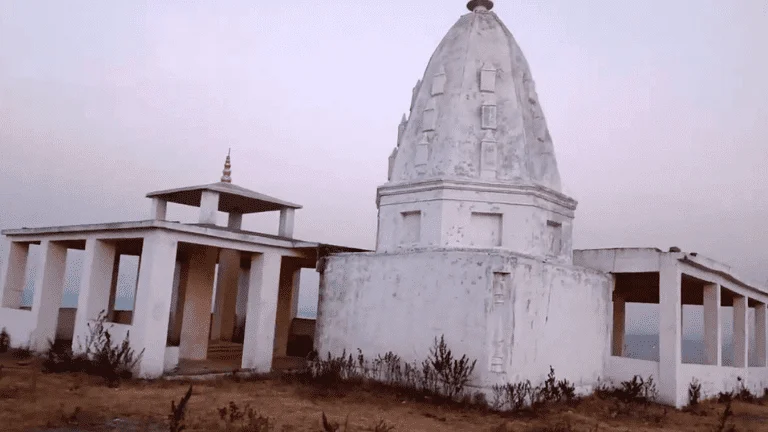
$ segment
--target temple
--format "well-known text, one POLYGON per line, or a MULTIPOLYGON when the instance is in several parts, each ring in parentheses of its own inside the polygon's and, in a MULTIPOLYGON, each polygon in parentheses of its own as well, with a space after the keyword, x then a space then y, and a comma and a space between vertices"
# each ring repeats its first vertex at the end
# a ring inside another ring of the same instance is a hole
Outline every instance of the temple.
POLYGON ((410 109, 400 122, 386 182, 377 189, 378 225, 374 252, 297 240, 293 237, 294 215, 301 206, 233 185, 229 155, 220 182, 150 193, 150 218, 144 221, 3 230, 10 246, 0 281, 0 327, 6 327, 15 346, 27 342, 42 352, 53 339, 71 340, 74 351, 92 323, 104 310, 118 340, 128 335, 133 348, 144 353, 137 372, 148 379, 172 372, 185 363, 210 359, 213 353, 230 348, 237 352, 237 367, 258 372, 275 370, 279 360, 303 355, 291 349, 290 339, 300 333, 321 356, 359 350, 369 356, 392 352, 408 363, 425 359, 434 339, 443 336, 455 354, 478 360, 470 385, 477 391, 490 391, 494 385, 530 381, 535 385, 544 381, 551 365, 559 376, 576 384, 578 392, 589 393, 600 383, 654 377, 662 402, 679 408, 686 404, 689 383, 699 380, 703 398, 743 387, 760 394, 768 385, 768 288, 740 276, 729 266, 678 248, 628 248, 573 250, 572 236, 577 201, 563 193, 554 147, 528 64, 512 34, 493 11, 493 1, 474 0, 438 46, 410 95, 410 109), (631 352, 628 342, 628 305, 657 304, 658 316, 643 316, 644 320, 658 320, 658 342, 647 356, 631 352), (320 272, 317 320, 297 321, 296 304, 301 268, 320 272), (62 289, 67 253, 72 250, 84 250, 77 308, 63 320, 62 289), (131 312, 114 308, 121 256, 140 260, 131 312), (277 236, 242 230, 243 216, 263 212, 280 212, 277 236), (701 356, 684 354, 685 311, 701 312, 701 356), (31 308, 21 305, 31 246, 39 248, 31 308), (196 224, 167 221, 168 203, 200 208, 196 224), (226 226, 216 224, 219 212, 228 214, 226 226))
POLYGON ((471 12, 461 17, 438 46, 412 92, 410 112, 399 122, 397 143, 389 159, 388 182, 377 189, 379 216, 376 252, 339 254, 323 258, 319 268, 322 273, 315 348, 336 354, 357 349, 370 354, 392 351, 408 362, 425 359, 433 339, 442 335, 455 352, 478 360, 474 387, 488 391, 493 385, 526 381, 541 384, 552 365, 559 376, 576 383, 579 390, 588 394, 599 382, 628 380, 637 375, 655 378, 662 402, 679 407, 686 403, 688 386, 694 377, 701 382, 703 395, 712 395, 744 385, 759 394, 768 384, 766 361, 766 287, 737 277, 729 267, 692 253, 646 249, 572 250, 572 228, 577 202, 562 193, 554 148, 530 70, 521 49, 488 0, 473 0, 467 5, 471 12), (659 342, 652 355, 632 359, 625 346, 627 303, 658 303, 659 342), (683 307, 703 305, 705 356, 683 363, 683 307), (734 318, 731 356, 724 358, 723 317, 731 309, 734 318), (756 319, 750 329, 750 309, 756 319))

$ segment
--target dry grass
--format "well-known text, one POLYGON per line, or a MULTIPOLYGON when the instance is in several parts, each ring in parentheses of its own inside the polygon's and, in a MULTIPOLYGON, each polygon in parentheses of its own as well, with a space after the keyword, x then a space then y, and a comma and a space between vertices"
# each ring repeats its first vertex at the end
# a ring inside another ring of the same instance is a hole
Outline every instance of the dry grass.
MULTIPOLYGON (((274 380, 236 382, 230 379, 220 379, 215 381, 195 382, 186 417, 186 431, 209 431, 226 430, 217 410, 233 401, 241 407, 249 406, 260 414, 271 418, 277 431, 322 431, 322 412, 332 421, 343 424, 349 419, 349 430, 359 431, 372 430, 382 420, 395 427, 395 431, 685 431, 714 431, 724 405, 705 402, 689 412, 679 412, 655 405, 646 407, 639 405, 625 406, 609 401, 590 397, 574 407, 556 406, 536 412, 505 416, 476 409, 440 406, 362 390, 352 390, 330 396, 303 385, 274 380)), ((121 430, 104 426, 116 418, 136 424, 155 425, 150 430, 168 430, 168 417, 172 401, 179 401, 189 387, 189 383, 180 381, 128 382, 115 389, 105 387, 100 379, 78 374, 49 375, 40 373, 35 363, 19 366, 17 360, 3 358, 0 362, 4 366, 0 380, 0 424, 3 431, 28 431, 42 428, 69 427, 73 430, 94 431, 121 430)), ((768 422, 768 406, 746 404, 735 402, 733 422, 737 431, 766 431, 768 422)))

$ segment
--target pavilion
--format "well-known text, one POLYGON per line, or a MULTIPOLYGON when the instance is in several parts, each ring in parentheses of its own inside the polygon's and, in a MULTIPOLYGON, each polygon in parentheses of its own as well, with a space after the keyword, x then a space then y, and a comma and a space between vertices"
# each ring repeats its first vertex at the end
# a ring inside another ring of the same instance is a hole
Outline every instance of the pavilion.
POLYGON ((147 193, 152 202, 150 220, 52 227, 2 230, 10 243, 5 268, 0 277, 0 328, 5 327, 15 344, 26 342, 37 352, 45 350, 64 324, 60 318, 67 253, 71 250, 84 251, 77 306, 71 325, 72 349, 77 351, 88 332, 88 324, 105 311, 114 340, 123 340, 128 334, 132 349, 143 353, 137 372, 140 377, 157 377, 176 368, 179 362, 206 360, 212 341, 232 342, 235 335, 238 303, 243 304, 245 323, 242 338, 240 367, 265 373, 272 369, 273 359, 286 356, 290 327, 297 313, 299 277, 302 268, 315 268, 318 258, 335 251, 357 251, 353 249, 293 239, 294 214, 301 206, 232 184, 230 158, 228 154, 221 182, 147 193), (132 314, 114 310, 120 257, 125 255, 138 256, 139 267, 132 314), (279 211, 279 227, 277 236, 242 230, 243 215, 279 211), (31 308, 22 308, 22 292, 25 286, 30 245, 40 245, 31 308), (200 208, 197 223, 182 223, 166 220, 168 202, 200 208), (218 212, 228 213, 227 226, 216 225, 218 212), (214 299, 214 275, 217 280, 214 299))

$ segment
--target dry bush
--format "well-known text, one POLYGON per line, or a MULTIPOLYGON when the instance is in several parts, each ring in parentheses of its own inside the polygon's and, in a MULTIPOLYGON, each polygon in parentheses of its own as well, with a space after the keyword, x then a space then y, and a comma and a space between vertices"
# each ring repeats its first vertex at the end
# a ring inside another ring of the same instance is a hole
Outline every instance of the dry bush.
POLYGON ((168 416, 169 422, 169 432, 180 432, 184 431, 186 427, 185 423, 186 409, 188 402, 191 397, 193 389, 191 385, 186 393, 180 400, 178 405, 176 405, 175 401, 171 401, 171 412, 168 416))

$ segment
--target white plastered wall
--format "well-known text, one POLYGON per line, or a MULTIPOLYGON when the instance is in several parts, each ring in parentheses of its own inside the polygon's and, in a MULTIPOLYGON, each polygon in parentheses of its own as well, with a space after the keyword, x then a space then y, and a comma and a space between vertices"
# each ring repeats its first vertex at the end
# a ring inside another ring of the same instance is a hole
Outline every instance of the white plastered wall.
POLYGON ((553 265, 507 253, 464 251, 432 251, 395 254, 343 254, 330 257, 325 264, 321 282, 316 339, 319 354, 362 351, 368 358, 391 351, 409 362, 425 360, 435 337, 444 335, 455 356, 465 354, 477 361, 474 384, 489 387, 496 383, 529 379, 535 383, 543 380, 552 364, 558 376, 567 378, 583 386, 592 386, 603 372, 603 363, 609 342, 608 312, 611 282, 610 278, 597 272, 570 267, 553 265), (506 314, 494 313, 493 272, 508 272, 512 282, 506 286, 506 314), (504 368, 492 373, 491 360, 496 354, 494 340, 504 339, 504 368), (500 337, 494 330, 500 327, 509 331, 500 337))

